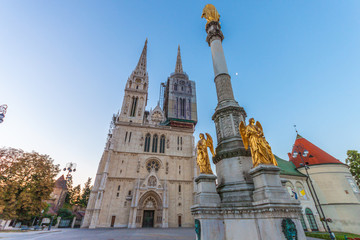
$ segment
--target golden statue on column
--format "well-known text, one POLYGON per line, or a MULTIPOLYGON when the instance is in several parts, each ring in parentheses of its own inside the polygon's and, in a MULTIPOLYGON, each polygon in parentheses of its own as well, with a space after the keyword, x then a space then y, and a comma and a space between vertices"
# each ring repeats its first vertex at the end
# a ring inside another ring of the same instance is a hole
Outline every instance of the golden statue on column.
POLYGON ((253 167, 260 165, 258 164, 278 165, 269 144, 266 140, 263 133, 263 129, 259 121, 256 122, 256 125, 254 124, 255 122, 254 118, 249 118, 249 125, 245 126, 244 122, 241 121, 239 127, 240 133, 243 140, 244 145, 247 150, 250 145, 251 155, 252 155, 253 167))
POLYGON ((207 139, 205 139, 204 134, 200 133, 199 138, 200 136, 200 139, 197 144, 197 165, 198 165, 200 169, 200 173, 207 174, 213 174, 212 170, 211 169, 209 157, 207 150, 208 146, 209 147, 213 157, 215 155, 214 150, 212 137, 207 133, 206 132, 207 139))
POLYGON ((214 21, 219 22, 220 16, 220 15, 216 9, 214 5, 210 4, 207 4, 204 8, 202 13, 201 18, 205 18, 207 21, 207 23, 214 21))

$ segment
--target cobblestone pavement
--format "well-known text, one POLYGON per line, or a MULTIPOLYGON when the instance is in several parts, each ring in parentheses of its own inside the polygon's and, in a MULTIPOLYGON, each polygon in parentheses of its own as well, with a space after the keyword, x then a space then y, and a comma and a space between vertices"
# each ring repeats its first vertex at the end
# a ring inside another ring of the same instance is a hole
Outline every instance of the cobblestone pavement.
MULTIPOLYGON (((133 240, 195 240, 195 233, 194 228, 175 228, 161 229, 157 228, 145 229, 118 229, 110 228, 108 229, 55 229, 51 231, 22 232, 18 232, 10 233, 12 232, 2 233, 0 231, 0 239, 3 240, 64 240, 133 240)), ((318 240, 315 238, 307 238, 307 240, 318 240)), ((246 237, 243 239, 247 239, 246 237)))

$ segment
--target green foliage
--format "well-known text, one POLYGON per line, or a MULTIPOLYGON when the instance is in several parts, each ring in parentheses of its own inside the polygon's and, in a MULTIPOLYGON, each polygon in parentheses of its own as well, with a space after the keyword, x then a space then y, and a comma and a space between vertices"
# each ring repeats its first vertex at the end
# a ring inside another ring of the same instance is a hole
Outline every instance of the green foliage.
MULTIPOLYGON (((329 233, 325 232, 305 232, 305 235, 309 237, 312 237, 322 239, 331 239, 329 233)), ((345 240, 345 234, 347 238, 356 238, 360 237, 360 235, 350 233, 340 232, 334 232, 335 235, 337 240, 345 240)))
POLYGON ((71 219, 75 216, 72 213, 72 211, 66 208, 62 208, 58 210, 58 216, 59 216, 63 219, 71 219))
POLYGON ((90 176, 84 185, 84 188, 83 188, 80 200, 80 206, 85 207, 87 206, 89 200, 92 187, 91 184, 91 179, 90 176))
POLYGON ((357 152, 359 151, 353 150, 348 150, 347 153, 346 163, 349 165, 350 171, 353 176, 354 177, 357 184, 360 188, 360 153, 357 152))
POLYGON ((88 178, 88 179, 84 185, 84 189, 81 189, 81 185, 77 185, 76 187, 72 187, 72 178, 69 179, 71 180, 67 182, 68 192, 65 199, 65 205, 68 206, 72 206, 77 205, 82 207, 86 207, 89 199, 92 187, 91 184, 91 178, 88 178))
POLYGON ((47 204, 43 201, 49 198, 54 186, 55 181, 54 179, 59 171, 58 165, 54 165, 53 160, 47 155, 43 155, 36 152, 24 152, 23 150, 11 148, 0 148, 0 217, 2 219, 13 219, 15 218, 22 221, 30 221, 33 216, 39 216, 42 210, 46 208, 47 204))

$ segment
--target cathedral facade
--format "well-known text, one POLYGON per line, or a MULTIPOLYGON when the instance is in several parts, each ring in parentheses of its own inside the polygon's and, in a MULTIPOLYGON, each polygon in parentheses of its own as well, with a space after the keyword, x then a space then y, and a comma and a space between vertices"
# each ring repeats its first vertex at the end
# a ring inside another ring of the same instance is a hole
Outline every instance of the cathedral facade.
POLYGON ((179 47, 178 51, 175 72, 170 75, 165 83, 161 84, 163 94, 157 106, 150 111, 146 111, 149 81, 147 70, 147 41, 146 41, 137 66, 128 79, 125 88, 124 98, 121 110, 118 114, 114 115, 105 149, 99 164, 95 182, 90 197, 82 227, 94 228, 101 227, 126 227, 130 228, 153 227, 190 227, 194 225, 194 221, 189 209, 193 203, 194 191, 193 179, 196 172, 196 166, 194 148, 194 128, 197 122, 196 90, 194 81, 189 80, 188 75, 183 71, 179 47))

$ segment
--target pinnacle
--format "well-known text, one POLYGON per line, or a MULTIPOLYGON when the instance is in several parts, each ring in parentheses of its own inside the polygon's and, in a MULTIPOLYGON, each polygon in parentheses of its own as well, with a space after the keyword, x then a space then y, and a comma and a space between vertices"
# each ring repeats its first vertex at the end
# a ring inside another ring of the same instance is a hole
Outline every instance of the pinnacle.
POLYGON ((135 72, 140 73, 142 73, 144 75, 146 74, 147 60, 147 44, 148 40, 146 37, 146 39, 143 50, 142 51, 139 61, 136 67, 135 72))
POLYGON ((178 45, 177 61, 176 62, 175 73, 183 73, 182 60, 181 61, 180 49, 180 45, 178 45))

